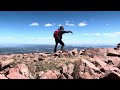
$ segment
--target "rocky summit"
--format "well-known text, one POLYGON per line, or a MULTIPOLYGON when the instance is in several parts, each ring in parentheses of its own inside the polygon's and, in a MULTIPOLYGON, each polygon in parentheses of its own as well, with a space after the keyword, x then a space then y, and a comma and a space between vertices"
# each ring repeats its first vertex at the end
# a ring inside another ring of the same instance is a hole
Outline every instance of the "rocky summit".
POLYGON ((58 51, 55 53, 39 53, 21 54, 2 55, 0 55, 0 79, 120 79, 120 52, 119 48, 120 44, 118 44, 116 48, 97 48, 85 49, 78 51, 76 47, 74 50, 68 51, 58 51))

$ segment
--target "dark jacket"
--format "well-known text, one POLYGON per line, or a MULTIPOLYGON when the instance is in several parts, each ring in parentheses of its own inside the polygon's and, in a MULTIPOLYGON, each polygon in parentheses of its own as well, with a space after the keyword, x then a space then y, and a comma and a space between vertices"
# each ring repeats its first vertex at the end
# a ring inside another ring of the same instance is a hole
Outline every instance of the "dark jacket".
POLYGON ((68 31, 60 30, 60 32, 58 36, 60 37, 57 39, 62 39, 62 35, 66 33, 71 33, 71 31, 68 31))

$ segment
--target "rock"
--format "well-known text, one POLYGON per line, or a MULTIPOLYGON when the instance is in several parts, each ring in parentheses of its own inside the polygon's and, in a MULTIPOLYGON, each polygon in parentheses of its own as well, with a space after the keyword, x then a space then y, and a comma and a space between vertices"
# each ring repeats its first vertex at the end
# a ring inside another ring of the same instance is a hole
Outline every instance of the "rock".
POLYGON ((98 78, 102 75, 100 73, 102 72, 100 70, 96 71, 92 69, 89 67, 87 67, 88 71, 87 71, 93 79, 100 79, 98 78))
POLYGON ((85 72, 85 66, 81 65, 80 64, 79 68, 81 72, 85 72))
POLYGON ((67 73, 68 71, 66 64, 63 68, 62 66, 62 73, 67 73))
POLYGON ((92 58, 96 61, 97 60, 102 60, 106 59, 106 56, 103 56, 99 55, 101 56, 95 55, 94 54, 92 58))
POLYGON ((26 77, 25 76, 20 74, 19 72, 19 68, 12 68, 9 70, 9 74, 6 76, 10 79, 30 79, 26 77))
POLYGON ((96 60, 95 62, 101 66, 99 67, 104 67, 108 64, 106 63, 101 60, 96 60))
POLYGON ((44 71, 40 71, 38 77, 42 77, 43 76, 45 72, 44 71))
POLYGON ((118 67, 120 70, 120 63, 115 67, 118 67))
POLYGON ((70 52, 68 52, 68 55, 70 58, 73 57, 75 56, 70 52))
POLYGON ((78 73, 80 74, 80 78, 83 79, 93 79, 88 72, 84 72, 86 73, 78 73))
POLYGON ((114 50, 119 50, 119 48, 114 48, 114 50))
POLYGON ((48 71, 42 75, 43 76, 39 78, 41 79, 57 79, 57 78, 56 74, 52 71, 50 70, 46 70, 48 71))
POLYGON ((24 64, 19 64, 17 65, 21 74, 25 76, 29 77, 29 72, 28 67, 24 64))
POLYGON ((91 49, 86 49, 84 53, 82 54, 84 55, 88 55, 86 56, 92 57, 96 55, 97 56, 103 56, 101 57, 106 56, 107 49, 101 48, 93 48, 91 49))
POLYGON ((110 66, 108 65, 104 66, 106 67, 100 68, 106 72, 107 71, 111 72, 110 71, 110 66))
POLYGON ((8 60, 2 61, 0 63, 0 68, 2 68, 9 65, 13 63, 15 61, 12 59, 8 60))
POLYGON ((71 74, 73 73, 74 65, 70 63, 68 66, 68 72, 67 70, 68 74, 72 75, 71 74))
POLYGON ((80 50, 79 55, 83 55, 85 52, 84 48, 83 50, 80 50))
POLYGON ((109 69, 112 73, 112 71, 119 72, 120 72, 119 68, 111 66, 110 65, 109 69))
POLYGON ((119 49, 120 47, 120 43, 117 44, 117 49, 119 49))
POLYGON ((31 58, 26 58, 27 61, 31 61, 31 58))
POLYGON ((117 45, 118 47, 120 44, 119 42, 117 45))
POLYGON ((43 76, 38 79, 50 79, 46 76, 43 76))
POLYGON ((35 62, 39 61, 38 58, 33 58, 34 62, 35 62))
POLYGON ((39 74, 39 76, 42 76, 45 72, 44 71, 40 71, 39 74))
POLYGON ((120 74, 115 72, 111 72, 111 73, 101 76, 100 79, 120 79, 120 74))
POLYGON ((5 55, 6 59, 9 60, 13 58, 13 56, 11 55, 5 55))
POLYGON ((120 72, 119 68, 111 66, 112 65, 107 65, 104 67, 100 69, 106 73, 109 73, 113 71, 120 72))
POLYGON ((98 48, 98 50, 101 55, 102 56, 106 56, 107 51, 110 49, 111 50, 115 50, 112 48, 98 48))
POLYGON ((68 51, 64 51, 62 54, 63 57, 68 57, 66 58, 70 57, 68 51))
POLYGON ((57 52, 53 55, 56 57, 62 58, 60 57, 62 57, 62 53, 57 52))
POLYGON ((41 56, 46 57, 47 57, 47 54, 43 53, 40 53, 41 56))
POLYGON ((19 68, 15 67, 14 68, 10 68, 9 70, 9 74, 15 73, 19 73, 19 68))
POLYGON ((7 77, 10 79, 30 79, 24 76, 19 73, 10 73, 12 74, 8 74, 7 77))
POLYGON ((112 53, 108 53, 107 56, 116 56, 120 57, 120 54, 117 52, 110 52, 112 53))
MULTIPOLYGON (((99 73, 100 73, 100 69, 98 67, 95 67, 95 65, 87 60, 84 59, 82 59, 76 64, 75 69, 74 68, 73 75, 72 75, 75 79, 82 79, 82 77, 85 77, 84 75, 84 73, 86 73, 86 72, 90 74, 88 76, 90 76, 89 78, 92 77, 93 79, 98 79, 100 77, 100 74, 99 73), (83 75, 82 74, 83 74, 83 75)), ((87 75, 85 74, 85 75, 87 75)), ((88 77, 86 76, 86 77, 88 77)))
POLYGON ((0 79, 8 79, 7 76, 6 78, 4 74, 0 74, 0 79))
POLYGON ((109 48, 107 51, 107 56, 118 56, 119 58, 120 54, 120 50, 116 50, 112 48, 109 48))
POLYGON ((70 75, 68 74, 68 79, 75 79, 70 75))
POLYGON ((118 66, 120 62, 120 58, 118 57, 108 57, 108 59, 106 61, 107 65, 108 64, 111 62, 114 66, 118 66))
POLYGON ((61 74, 59 78, 57 79, 68 79, 63 75, 65 74, 61 74))
POLYGON ((67 53, 63 53, 62 56, 65 57, 69 57, 69 54, 67 53))
POLYGON ((9 69, 13 67, 8 67, 6 68, 1 71, 0 70, 0 74, 5 74, 5 75, 9 73, 9 69))
POLYGON ((57 78, 59 78, 61 74, 59 71, 56 70, 52 71, 56 74, 57 78))
POLYGON ((101 76, 105 77, 111 73, 119 77, 120 71, 120 50, 116 50, 113 48, 100 48, 84 49, 79 51, 81 52, 78 52, 77 47, 76 49, 69 51, 58 51, 53 55, 54 54, 40 53, 22 54, 13 54, 12 56, 4 55, 0 55, 1 63, 1 68, 3 68, 0 72, 1 77, 5 75, 5 78, 24 78, 30 79, 33 78, 30 73, 31 72, 34 77, 34 78, 43 79, 98 79, 103 77, 101 76), (37 68, 39 64, 52 62, 53 61, 58 65, 57 67, 61 66, 61 70, 49 70, 46 72, 40 71, 41 68, 37 68), (66 66, 66 64, 65 66, 67 60, 70 60, 70 62, 76 62, 73 64, 71 63, 66 66), (29 71, 28 69, 27 64, 29 67, 29 71), (15 63, 13 63, 14 59, 15 61, 15 63), (17 64, 18 63, 23 63, 21 64, 17 64), (9 60, 13 60, 13 61, 9 61, 9 60), (15 65, 16 63, 17 65, 16 67, 15 65), (61 58, 62 56, 62 59, 58 59, 61 58), (11 65, 12 63, 13 65, 11 65), (7 69, 6 67, 7 65, 7 69), (67 58, 64 58, 65 57, 67 58), (73 58, 70 58, 71 57, 73 58), (77 65, 74 65, 75 64, 77 65), (11 68, 12 67, 14 68, 11 68), (7 77, 6 76, 7 74, 7 77))
POLYGON ((78 52, 77 48, 74 49, 69 52, 72 56, 73 54, 75 57, 78 53, 78 52))
POLYGON ((83 59, 80 60, 81 65, 84 65, 90 67, 92 69, 97 70, 101 70, 98 68, 92 63, 87 60, 83 59))
POLYGON ((38 58, 38 61, 43 61, 45 59, 43 58, 38 58))
POLYGON ((35 59, 35 61, 40 61, 45 60, 43 59, 47 57, 47 54, 43 53, 36 53, 34 56, 32 53, 33 57, 31 57, 35 59))

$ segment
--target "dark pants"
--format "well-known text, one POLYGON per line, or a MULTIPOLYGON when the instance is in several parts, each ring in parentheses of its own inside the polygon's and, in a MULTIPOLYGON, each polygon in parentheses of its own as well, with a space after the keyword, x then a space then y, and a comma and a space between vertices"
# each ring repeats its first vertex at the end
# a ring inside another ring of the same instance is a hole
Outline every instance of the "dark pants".
POLYGON ((57 50, 57 46, 59 42, 62 46, 61 45, 61 50, 63 50, 64 45, 65 45, 61 39, 55 39, 55 43, 54 52, 58 51, 57 50))

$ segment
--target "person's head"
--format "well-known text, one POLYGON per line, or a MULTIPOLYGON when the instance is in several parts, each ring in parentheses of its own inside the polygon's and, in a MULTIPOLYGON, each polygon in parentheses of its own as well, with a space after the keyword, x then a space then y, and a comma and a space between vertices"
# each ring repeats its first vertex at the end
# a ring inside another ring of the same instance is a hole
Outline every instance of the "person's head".
POLYGON ((62 26, 60 26, 59 30, 64 30, 64 27, 62 26))

